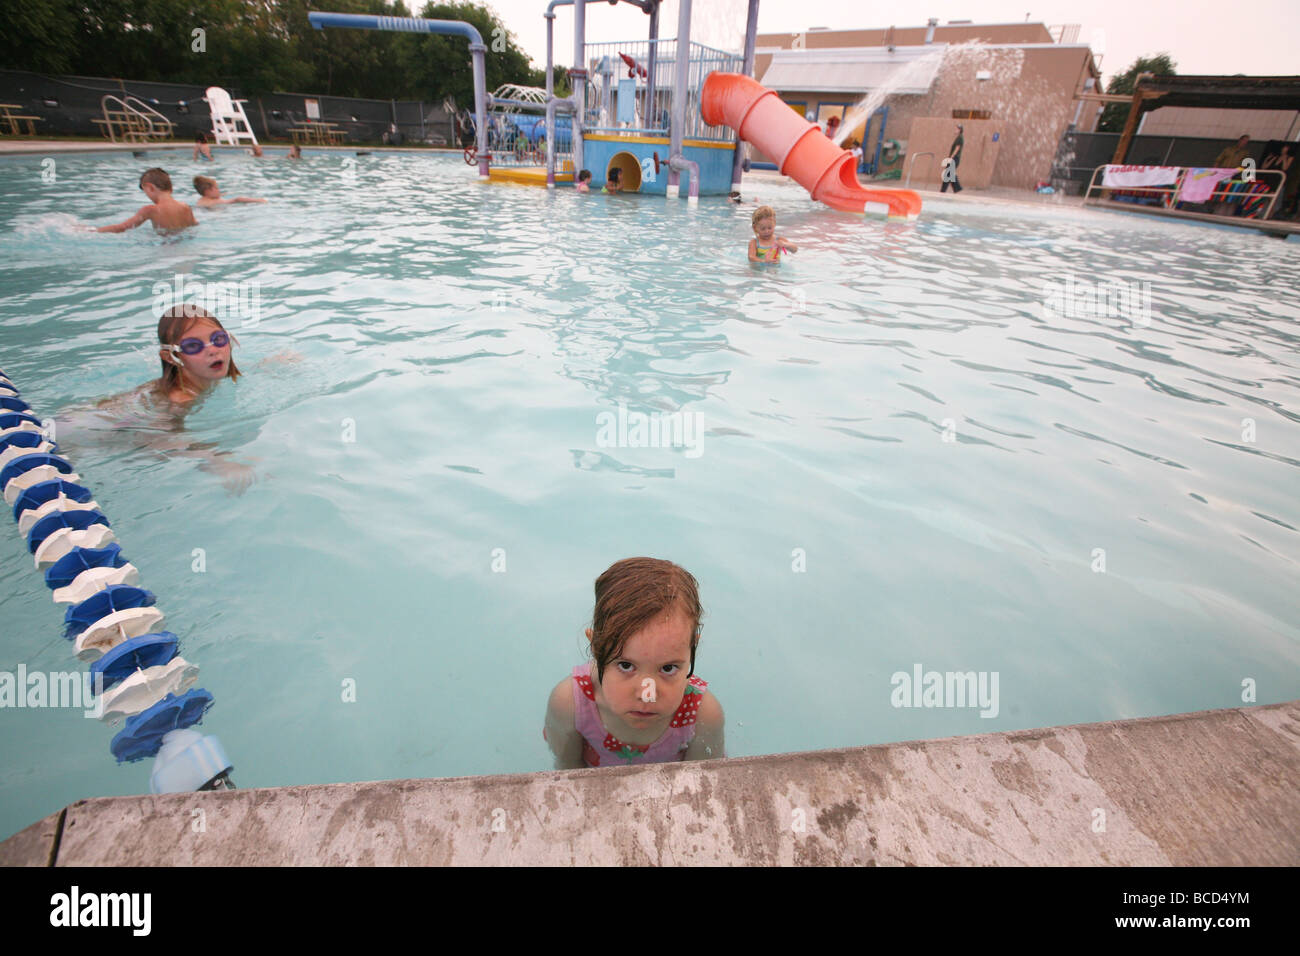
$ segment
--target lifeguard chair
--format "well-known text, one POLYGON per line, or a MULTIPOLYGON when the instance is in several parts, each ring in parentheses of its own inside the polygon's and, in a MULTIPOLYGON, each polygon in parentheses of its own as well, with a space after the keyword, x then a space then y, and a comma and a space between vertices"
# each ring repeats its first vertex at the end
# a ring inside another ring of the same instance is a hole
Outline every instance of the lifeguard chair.
POLYGON ((247 100, 232 100, 225 88, 211 87, 206 90, 205 99, 208 104, 211 115, 214 141, 219 145, 239 145, 246 142, 257 146, 257 140, 242 106, 247 100))

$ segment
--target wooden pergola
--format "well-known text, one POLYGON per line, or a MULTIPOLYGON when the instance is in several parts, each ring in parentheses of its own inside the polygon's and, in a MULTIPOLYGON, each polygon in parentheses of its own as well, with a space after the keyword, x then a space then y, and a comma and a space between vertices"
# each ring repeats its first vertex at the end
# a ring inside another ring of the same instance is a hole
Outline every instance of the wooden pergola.
POLYGON ((1137 78, 1128 116, 1112 160, 1114 164, 1123 164, 1142 114, 1166 106, 1177 106, 1228 109, 1255 109, 1300 110, 1300 77, 1195 76, 1157 75, 1143 73, 1137 78))

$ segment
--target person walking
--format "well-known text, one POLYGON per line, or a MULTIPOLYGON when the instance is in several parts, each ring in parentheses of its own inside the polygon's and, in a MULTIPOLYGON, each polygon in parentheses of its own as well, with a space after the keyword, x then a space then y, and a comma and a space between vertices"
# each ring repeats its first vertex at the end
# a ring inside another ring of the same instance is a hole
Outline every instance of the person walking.
POLYGON ((945 192, 951 184, 956 194, 963 190, 957 176, 957 168, 960 163, 964 145, 963 126, 959 124, 957 128, 957 134, 950 148, 949 154, 941 172, 942 182, 940 192, 945 192), (950 164, 947 160, 951 160, 950 164))

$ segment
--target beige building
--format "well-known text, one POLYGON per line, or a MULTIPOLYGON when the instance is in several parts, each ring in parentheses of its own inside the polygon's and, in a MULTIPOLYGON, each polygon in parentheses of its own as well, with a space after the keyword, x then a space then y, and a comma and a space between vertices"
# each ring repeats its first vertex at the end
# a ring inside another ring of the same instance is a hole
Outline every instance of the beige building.
MULTIPOLYGON (((1059 140, 1071 122, 1084 131, 1094 130, 1099 110, 1074 97, 1081 92, 1099 92, 1100 74, 1089 46, 1076 42, 1078 26, 1049 28, 1041 23, 981 24, 932 22, 925 26, 859 30, 814 30, 801 34, 759 34, 757 41, 754 76, 797 110, 824 125, 832 115, 855 128, 845 139, 861 138, 866 116, 859 108, 888 107, 885 137, 900 144, 896 160, 889 151, 882 158, 881 171, 901 167, 905 177, 910 168, 913 186, 936 187, 959 121, 964 125, 964 151, 959 174, 963 187, 1005 186, 1030 189, 1049 176, 1059 140)), ((881 120, 875 119, 866 148, 872 156, 881 120)))

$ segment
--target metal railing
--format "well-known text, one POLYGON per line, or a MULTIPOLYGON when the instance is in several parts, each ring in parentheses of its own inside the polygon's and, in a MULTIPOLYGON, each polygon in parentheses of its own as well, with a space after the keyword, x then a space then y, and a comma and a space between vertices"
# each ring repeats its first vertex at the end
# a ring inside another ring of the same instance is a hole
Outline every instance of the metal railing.
POLYGON ((905 187, 910 187, 910 181, 915 167, 915 163, 917 159, 923 156, 930 156, 933 161, 936 154, 932 151, 924 151, 912 154, 908 158, 908 173, 906 178, 905 187))
POLYGON ((138 98, 132 95, 127 95, 123 102, 130 108, 144 115, 149 122, 151 134, 164 138, 170 138, 176 124, 161 113, 138 98))
MULTIPOLYGON (((594 131, 647 135, 646 131, 669 130, 673 104, 673 87, 676 74, 677 41, 674 37, 655 40, 586 44, 586 64, 589 80, 586 86, 584 128, 594 131), (634 81, 633 122, 619 122, 619 87, 622 80, 634 81), (647 96, 652 87, 654 91, 647 104, 647 96)), ((719 142, 734 142, 734 132, 724 126, 710 126, 704 123, 700 110, 700 94, 705 78, 714 71, 743 72, 743 56, 692 42, 689 47, 685 138, 719 142)))
MULTIPOLYGON (((1215 185, 1212 193, 1204 200, 1195 200, 1192 204, 1232 202, 1247 210, 1243 216, 1221 216, 1227 218, 1269 219, 1285 187, 1286 174, 1280 170, 1266 169, 1255 169, 1251 181, 1243 180, 1240 173, 1215 185), (1279 177, 1276 189, 1270 191, 1259 178, 1266 175, 1279 177), (1260 206, 1265 198, 1268 202, 1261 212, 1260 206)), ((1141 200, 1155 199, 1161 208, 1175 210, 1179 202, 1188 202, 1180 198, 1189 170, 1207 167, 1177 167, 1178 171, 1174 184, 1159 186, 1108 186, 1098 183, 1098 174, 1103 173, 1110 164, 1103 164, 1095 167, 1083 196, 1084 204, 1100 201, 1114 201, 1108 194, 1132 197, 1135 205, 1154 205, 1141 200), (1092 196, 1095 189, 1103 194, 1099 199, 1092 196)))
POLYGON ((154 139, 171 138, 175 124, 136 97, 128 95, 124 98, 111 94, 106 94, 101 99, 102 118, 91 121, 103 125, 105 133, 116 144, 119 133, 125 142, 144 142, 154 139), (118 107, 114 109, 108 108, 114 104, 118 107))
MULTIPOLYGON (((487 141, 491 165, 511 167, 544 165, 548 133, 545 116, 545 91, 539 88, 505 85, 497 89, 489 98, 487 141)), ((556 119, 556 150, 559 168, 564 169, 564 160, 572 158, 572 139, 571 118, 559 115, 556 119)), ((467 121, 472 124, 473 116, 466 115, 467 121)))

